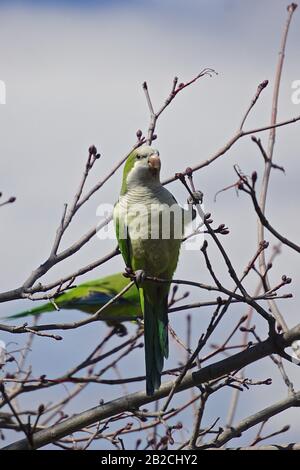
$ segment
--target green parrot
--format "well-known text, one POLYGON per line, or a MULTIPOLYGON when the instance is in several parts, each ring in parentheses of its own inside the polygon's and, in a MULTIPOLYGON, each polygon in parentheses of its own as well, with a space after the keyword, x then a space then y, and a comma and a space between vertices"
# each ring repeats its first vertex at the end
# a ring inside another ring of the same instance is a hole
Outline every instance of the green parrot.
MULTIPOLYGON (((78 310, 89 314, 93 314, 103 306, 130 283, 130 279, 124 277, 121 272, 106 277, 83 283, 69 290, 58 295, 55 299, 55 303, 59 309, 78 310)), ((124 321, 131 321, 142 317, 138 289, 134 286, 114 303, 105 309, 101 315, 101 320, 105 321, 111 326, 124 321)), ((53 303, 49 302, 34 308, 7 317, 7 319, 13 319, 50 312, 56 310, 53 303)))
POLYGON ((160 170, 161 164, 158 151, 153 149, 149 146, 143 145, 132 152, 125 163, 121 191, 119 199, 114 208, 114 221, 119 247, 127 267, 136 273, 136 281, 139 291, 142 310, 144 317, 145 364, 146 368, 146 392, 150 397, 160 386, 164 360, 168 355, 168 295, 170 288, 170 283, 161 283, 145 280, 145 276, 154 277, 171 280, 177 265, 185 221, 183 214, 189 212, 193 219, 195 210, 185 211, 179 206, 171 193, 160 183, 160 170))

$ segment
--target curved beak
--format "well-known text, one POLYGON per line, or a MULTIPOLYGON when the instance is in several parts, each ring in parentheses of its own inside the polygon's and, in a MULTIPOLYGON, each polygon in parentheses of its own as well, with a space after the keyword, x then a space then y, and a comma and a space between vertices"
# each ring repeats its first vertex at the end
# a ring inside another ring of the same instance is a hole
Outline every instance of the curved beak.
POLYGON ((151 170, 156 170, 156 171, 160 170, 161 165, 161 161, 158 154, 152 154, 148 159, 148 163, 151 170))

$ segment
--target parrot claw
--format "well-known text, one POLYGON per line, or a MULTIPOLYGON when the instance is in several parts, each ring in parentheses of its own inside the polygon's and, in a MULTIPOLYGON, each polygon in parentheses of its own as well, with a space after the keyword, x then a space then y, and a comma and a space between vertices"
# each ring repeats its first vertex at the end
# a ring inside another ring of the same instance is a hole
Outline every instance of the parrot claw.
POLYGON ((135 270, 135 277, 137 284, 141 284, 145 279, 146 275, 145 271, 141 270, 137 270, 136 272, 135 270))
POLYGON ((193 191, 192 194, 193 195, 188 198, 188 203, 191 204, 202 204, 203 200, 203 195, 202 191, 198 190, 197 191, 193 191))
POLYGON ((126 270, 122 273, 125 278, 130 278, 131 280, 134 279, 134 274, 133 270, 129 267, 126 266, 125 269, 126 270))

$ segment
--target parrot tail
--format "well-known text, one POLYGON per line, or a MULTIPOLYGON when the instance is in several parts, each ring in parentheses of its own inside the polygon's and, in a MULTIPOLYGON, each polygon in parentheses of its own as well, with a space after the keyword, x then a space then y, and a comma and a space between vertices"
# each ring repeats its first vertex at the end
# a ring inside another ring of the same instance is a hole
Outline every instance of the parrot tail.
POLYGON ((144 317, 144 331, 145 353, 146 375, 146 392, 148 396, 152 396, 155 390, 160 388, 161 382, 161 375, 163 368, 164 358, 168 357, 168 303, 168 294, 159 295, 158 291, 154 297, 153 295, 153 291, 151 296, 146 294, 144 288, 139 288, 142 309, 144 317))

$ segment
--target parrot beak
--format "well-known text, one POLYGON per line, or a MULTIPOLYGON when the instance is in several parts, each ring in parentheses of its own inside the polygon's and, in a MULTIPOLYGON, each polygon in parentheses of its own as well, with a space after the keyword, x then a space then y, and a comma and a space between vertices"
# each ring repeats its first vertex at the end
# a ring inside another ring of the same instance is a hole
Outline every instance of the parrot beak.
POLYGON ((148 162, 149 168, 154 171, 159 171, 161 166, 161 162, 158 154, 153 154, 149 157, 148 162))

